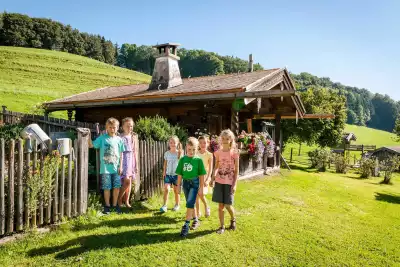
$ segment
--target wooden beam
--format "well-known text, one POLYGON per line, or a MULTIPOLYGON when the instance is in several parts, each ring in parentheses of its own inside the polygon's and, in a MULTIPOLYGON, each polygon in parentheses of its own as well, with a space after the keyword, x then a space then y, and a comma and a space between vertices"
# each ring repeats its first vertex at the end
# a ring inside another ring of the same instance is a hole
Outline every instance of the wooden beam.
MULTIPOLYGON (((303 119, 332 119, 336 117, 332 114, 305 114, 303 117, 303 119)), ((255 115, 254 114, 253 119, 275 119, 277 115, 273 114, 265 114, 263 115, 255 115)), ((281 119, 295 119, 299 117, 295 115, 297 114, 282 114, 281 117, 281 119)))
POLYGON ((248 133, 252 133, 252 119, 247 119, 247 131, 248 133))

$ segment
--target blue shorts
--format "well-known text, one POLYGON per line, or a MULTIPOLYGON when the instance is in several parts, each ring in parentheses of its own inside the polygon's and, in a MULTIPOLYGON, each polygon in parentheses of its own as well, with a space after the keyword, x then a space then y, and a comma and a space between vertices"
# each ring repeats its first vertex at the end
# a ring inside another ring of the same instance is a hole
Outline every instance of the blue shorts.
POLYGON ((193 209, 195 205, 196 201, 196 199, 199 189, 200 182, 198 177, 188 180, 183 180, 183 189, 186 200, 186 208, 190 208, 193 209))
POLYGON ((167 184, 172 184, 176 186, 177 186, 178 178, 178 176, 176 175, 166 175, 164 179, 164 183, 167 184))
POLYGON ((101 174, 102 188, 104 190, 110 190, 114 188, 120 188, 121 186, 121 180, 119 175, 117 174, 101 174))

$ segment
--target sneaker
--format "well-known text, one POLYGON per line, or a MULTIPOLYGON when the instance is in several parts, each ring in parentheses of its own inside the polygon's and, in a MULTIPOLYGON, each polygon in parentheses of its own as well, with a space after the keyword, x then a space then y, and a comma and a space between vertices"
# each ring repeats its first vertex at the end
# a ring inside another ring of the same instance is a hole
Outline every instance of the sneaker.
POLYGON ((118 214, 121 214, 122 213, 120 208, 121 207, 117 205, 115 208, 115 212, 118 214))
POLYGON ((167 206, 163 205, 165 206, 163 206, 160 208, 160 212, 164 213, 167 212, 167 206))
POLYGON ((191 227, 189 228, 192 230, 196 230, 200 225, 200 224, 199 220, 194 220, 192 223, 191 227))
POLYGON ((181 208, 180 207, 179 205, 175 205, 173 209, 171 210, 173 211, 177 211, 181 208))
POLYGON ((232 230, 232 231, 236 230, 236 221, 234 218, 232 221, 231 219, 230 228, 229 226, 228 230, 232 230))
POLYGON ((206 211, 205 212, 205 216, 206 218, 210 217, 210 211, 211 213, 210 208, 211 207, 207 207, 206 211))
POLYGON ((216 232, 218 234, 223 234, 225 232, 225 228, 224 227, 220 227, 216 232))
POLYGON ((188 235, 189 231, 189 225, 185 224, 184 224, 181 231, 180 236, 182 237, 186 237, 188 235))
POLYGON ((110 207, 108 206, 104 206, 103 214, 107 214, 106 215, 110 214, 110 207))

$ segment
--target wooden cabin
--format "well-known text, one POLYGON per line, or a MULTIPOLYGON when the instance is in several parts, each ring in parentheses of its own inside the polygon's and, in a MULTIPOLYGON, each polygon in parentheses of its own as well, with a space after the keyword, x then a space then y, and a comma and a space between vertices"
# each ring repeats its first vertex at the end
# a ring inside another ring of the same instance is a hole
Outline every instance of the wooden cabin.
MULTIPOLYGON (((178 123, 187 127, 189 133, 193 134, 198 129, 207 128, 211 134, 219 134, 223 129, 230 128, 237 136, 241 130, 252 132, 252 121, 265 119, 274 120, 275 130, 274 137, 276 145, 280 146, 280 133, 281 119, 300 119, 307 116, 304 107, 286 68, 278 68, 252 72, 252 59, 249 65, 249 72, 214 76, 182 79, 178 63, 179 59, 176 52, 179 45, 173 42, 155 46, 158 51, 151 83, 120 86, 110 86, 45 103, 45 109, 47 114, 54 111, 67 110, 70 121, 75 112, 75 121, 104 123, 109 116, 121 119, 127 116, 137 119, 141 116, 152 116, 159 115, 165 117, 173 124, 178 123)), ((280 157, 278 151, 275 165, 280 166, 280 157)))

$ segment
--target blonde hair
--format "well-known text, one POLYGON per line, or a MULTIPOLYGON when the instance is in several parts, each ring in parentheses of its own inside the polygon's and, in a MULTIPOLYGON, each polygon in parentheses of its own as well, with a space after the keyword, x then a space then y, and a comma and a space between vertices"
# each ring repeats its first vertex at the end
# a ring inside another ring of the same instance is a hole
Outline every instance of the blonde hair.
POLYGON ((229 129, 227 129, 222 131, 219 137, 220 145, 222 148, 222 137, 228 137, 230 140, 230 149, 232 150, 236 150, 236 146, 235 137, 234 133, 229 129))
POLYGON ((122 121, 122 127, 126 122, 130 121, 134 124, 132 125, 135 126, 133 119, 131 117, 127 117, 123 119, 122 119, 121 123, 122 121))
POLYGON ((198 139, 194 137, 189 137, 186 143, 186 145, 193 146, 195 149, 195 154, 198 151, 199 143, 198 139))
POLYGON ((107 125, 115 125, 119 126, 119 121, 116 119, 112 117, 111 117, 107 119, 106 124, 107 125))
POLYGON ((178 159, 183 155, 183 151, 182 146, 179 139, 176 135, 174 135, 170 137, 169 140, 173 140, 175 142, 178 153, 178 159))

